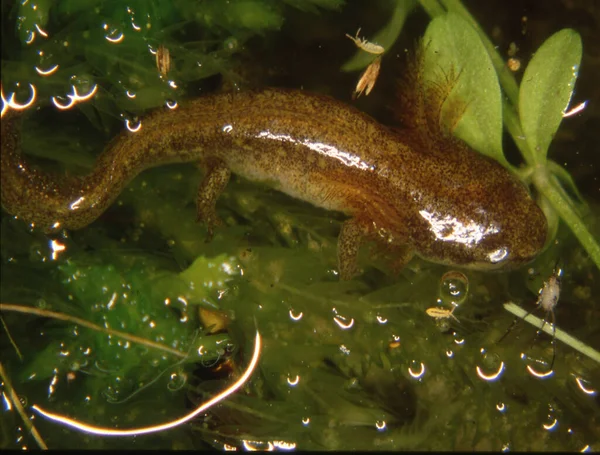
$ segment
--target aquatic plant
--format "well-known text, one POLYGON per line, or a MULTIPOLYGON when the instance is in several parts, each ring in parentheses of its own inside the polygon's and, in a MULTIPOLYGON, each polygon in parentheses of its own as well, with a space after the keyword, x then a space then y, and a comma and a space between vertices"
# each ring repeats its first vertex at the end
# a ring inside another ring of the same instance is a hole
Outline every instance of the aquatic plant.
MULTIPOLYGON (((558 345, 556 371, 540 379, 524 368, 543 368, 550 356, 548 339, 529 347, 526 330, 509 343, 495 343, 511 321, 500 305, 507 296, 526 305, 540 286, 555 252, 549 249, 535 265, 541 276, 529 280, 521 273, 493 276, 468 272, 469 288, 460 297, 443 293, 440 278, 447 269, 416 260, 395 277, 387 276, 377 258, 363 258, 368 272, 357 280, 339 283, 334 265, 336 237, 341 218, 240 179, 233 181, 218 204, 225 224, 206 245, 204 228, 195 222, 194 200, 200 176, 189 165, 149 170, 134 181, 102 219, 88 228, 50 239, 4 213, 0 233, 0 301, 27 304, 28 315, 3 306, 1 339, 3 396, 22 403, 24 415, 50 447, 95 447, 209 448, 398 449, 522 449, 581 449, 598 439, 598 365, 558 345), (57 427, 38 416, 30 422, 31 403, 100 426, 133 427, 173 419, 218 392, 246 366, 257 327, 264 339, 259 366, 243 389, 191 424, 160 436, 119 439, 93 437, 57 427), (454 320, 431 319, 426 308, 446 309, 457 303, 454 320)), ((150 108, 209 91, 217 80, 234 88, 243 84, 246 73, 237 64, 254 38, 272 39, 295 7, 309 13, 340 6, 341 1, 230 1, 226 13, 222 1, 184 2, 133 1, 124 9, 122 1, 64 1, 19 4, 3 14, 2 88, 23 103, 30 95, 28 80, 36 84, 37 106, 74 103, 72 111, 43 110, 25 121, 24 147, 28 153, 62 162, 71 173, 87 168, 113 132, 150 108), (79 111, 90 121, 69 124, 79 111), (95 97, 74 102, 97 86, 95 97), (165 48, 169 51, 171 66, 166 70, 165 48)), ((468 64, 448 58, 464 73, 467 89, 485 100, 480 117, 463 116, 465 140, 506 164, 499 139, 502 122, 511 122, 506 110, 500 110, 500 87, 509 86, 499 70, 488 70, 496 61, 474 22, 448 2, 421 3, 437 17, 426 33, 433 51, 439 39, 465 46, 445 57, 470 56, 468 64), (467 72, 469 64, 486 69, 481 92, 467 72)), ((578 317, 571 334, 593 343, 594 299, 600 284, 588 259, 565 232, 559 233, 567 263, 574 264, 564 282, 565 290, 577 287, 561 320, 578 317)), ((389 49, 398 37, 415 1, 382 2, 394 11, 384 34, 369 38, 389 49)), ((14 411, 2 409, 0 447, 33 445, 14 411)), ((546 137, 558 128, 555 105, 552 123, 529 100, 527 107, 533 137, 546 137)), ((552 56, 561 48, 575 59, 578 39, 568 30, 549 43, 552 56)), ((568 176, 540 157, 539 161, 572 190, 568 176)), ((436 74, 443 62, 432 59, 432 77, 436 74)), ((339 49, 351 43, 339 33, 339 49)), ((525 127, 513 106, 513 122, 525 127)), ((563 70, 556 76, 573 81, 563 70)))
MULTIPOLYGON (((582 52, 581 38, 575 30, 564 29, 549 37, 536 52, 525 70, 522 83, 518 86, 513 74, 489 38, 460 0, 420 0, 419 5, 433 18, 423 40, 426 46, 426 78, 433 81, 452 70, 461 71, 461 76, 447 104, 458 98, 469 105, 454 132, 478 151, 492 157, 521 176, 526 182, 531 183, 540 194, 540 205, 544 210, 550 225, 549 245, 556 233, 559 217, 568 225, 599 269, 600 267, 600 245, 582 220, 585 207, 573 179, 564 168, 547 157, 552 140, 564 118, 575 114, 585 107, 585 102, 573 107, 570 104, 579 70, 582 52), (525 161, 525 166, 518 169, 508 163, 502 149, 502 125, 507 129, 525 161)), ((378 33, 372 39, 388 49, 399 35, 408 15, 415 5, 415 1, 398 1, 388 24, 378 33)), ((365 67, 369 57, 359 52, 341 68, 350 71, 365 67)))

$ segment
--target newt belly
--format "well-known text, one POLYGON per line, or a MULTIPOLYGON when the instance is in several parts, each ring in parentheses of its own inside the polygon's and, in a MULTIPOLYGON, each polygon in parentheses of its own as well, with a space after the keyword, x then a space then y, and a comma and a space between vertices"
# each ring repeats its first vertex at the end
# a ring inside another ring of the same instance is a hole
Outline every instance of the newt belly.
POLYGON ((496 162, 473 151, 457 140, 440 136, 432 141, 416 133, 391 130, 353 107, 329 97, 296 90, 269 90, 207 96, 188 103, 175 110, 161 110, 143 119, 142 128, 136 133, 124 132, 114 139, 100 156, 89 176, 74 178, 52 176, 31 168, 20 154, 18 117, 11 110, 2 119, 1 202, 7 211, 47 231, 82 228, 100 216, 134 177, 145 169, 169 163, 197 162, 207 170, 198 195, 198 215, 211 227, 218 223, 214 204, 232 172, 251 180, 267 182, 283 192, 329 210, 341 211, 349 216, 339 233, 338 254, 341 277, 348 278, 354 274, 358 246, 365 239, 370 239, 393 251, 412 251, 431 261, 475 268, 498 268, 527 262, 541 250, 546 236, 546 219, 522 183, 496 162))

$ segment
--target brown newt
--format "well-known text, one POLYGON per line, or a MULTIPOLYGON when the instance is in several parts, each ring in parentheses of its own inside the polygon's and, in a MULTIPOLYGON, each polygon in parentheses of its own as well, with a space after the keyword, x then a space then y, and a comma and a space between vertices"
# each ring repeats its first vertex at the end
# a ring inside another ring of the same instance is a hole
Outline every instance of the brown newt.
POLYGON ((357 109, 327 96, 296 90, 271 89, 241 93, 210 95, 191 101, 175 110, 160 110, 143 119, 142 128, 137 133, 123 132, 114 139, 100 156, 89 175, 75 178, 52 175, 31 167, 20 154, 18 116, 11 110, 1 119, 1 203, 8 212, 48 232, 81 228, 91 223, 107 209, 131 179, 145 169, 169 163, 195 162, 207 169, 197 197, 198 217, 208 223, 209 231, 219 223, 214 206, 232 172, 251 180, 268 182, 276 189, 325 209, 343 212, 350 217, 342 226, 338 242, 338 257, 341 277, 347 279, 355 274, 358 248, 363 239, 372 239, 405 261, 413 252, 430 261, 478 269, 492 269, 520 265, 532 259, 543 247, 547 230, 545 217, 522 183, 498 163, 474 151, 439 127, 439 113, 445 96, 412 95, 409 88, 401 97, 407 109, 401 115, 409 127, 404 131, 387 128, 357 109))

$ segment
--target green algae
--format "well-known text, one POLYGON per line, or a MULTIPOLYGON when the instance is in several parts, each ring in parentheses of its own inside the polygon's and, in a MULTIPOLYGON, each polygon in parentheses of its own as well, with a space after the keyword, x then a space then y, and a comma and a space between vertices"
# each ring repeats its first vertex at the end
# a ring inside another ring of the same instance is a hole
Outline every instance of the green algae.
MULTIPOLYGON (((529 274, 526 270, 495 275, 467 272, 470 292, 454 313, 459 321, 435 321, 424 311, 428 308, 450 308, 441 295, 441 279, 448 268, 414 260, 396 277, 365 251, 360 263, 366 272, 351 282, 338 281, 334 251, 341 216, 320 210, 260 186, 234 178, 217 206, 225 225, 205 244, 206 229, 195 221, 194 200, 201 173, 188 166, 170 166, 142 173, 102 218, 88 228, 54 239, 67 247, 54 258, 49 239, 3 212, 0 236, 1 302, 21 303, 70 314, 166 344, 188 354, 181 359, 67 323, 8 313, 1 314, 24 356, 22 364, 3 332, 0 338, 1 356, 26 407, 34 403, 97 425, 129 427, 153 424, 180 416, 224 388, 247 364, 255 331, 261 332, 264 346, 259 366, 244 389, 190 424, 162 435, 117 439, 92 437, 59 427, 36 416, 35 423, 50 447, 223 449, 225 443, 237 447, 295 444, 300 449, 359 450, 474 450, 579 450, 598 439, 598 397, 581 391, 597 389, 600 380, 598 366, 559 344, 554 375, 540 380, 526 372, 527 365, 542 369, 551 356, 551 340, 543 335, 532 345, 535 329, 522 325, 502 344, 497 343, 513 318, 501 308, 509 298, 530 309, 557 256, 563 257, 567 271, 558 310, 558 324, 577 337, 597 344, 597 270, 563 225, 557 232, 557 243, 531 266, 537 273, 529 274), (218 309, 230 317, 228 333, 211 334, 198 317, 199 308, 218 309), (504 365, 499 380, 483 379, 478 370, 490 377, 504 365)), ((102 149, 104 127, 124 108, 118 71, 133 71, 136 82, 161 96, 126 107, 135 113, 172 94, 156 76, 155 61, 130 49, 120 55, 102 54, 100 44, 68 57, 66 67, 83 55, 109 89, 84 114, 102 133, 95 134, 90 155, 102 149)), ((223 16, 213 2, 207 2, 196 46, 213 66, 205 73, 194 72, 190 48, 173 42, 173 55, 189 50, 175 65, 178 77, 192 82, 217 73, 233 71, 231 63, 251 33, 265 33, 278 23, 274 14, 241 22, 223 16)), ((25 139, 26 148, 39 148, 51 137, 54 156, 73 170, 85 168, 91 161, 63 151, 77 133, 77 128, 25 139)), ((158 33, 191 4, 175 2, 156 17, 150 2, 135 4, 137 17, 149 12, 156 21, 147 34, 158 33)), ((2 447, 33 446, 27 435, 22 441, 14 413, 2 410, 2 447)), ((65 33, 83 32, 97 2, 70 2, 56 4, 65 15, 85 14, 81 22, 67 25, 65 33)), ((109 1, 101 7, 111 19, 130 20, 109 1)), ((258 11, 283 11, 280 3, 262 2, 258 11)), ((325 1, 286 3, 309 11, 325 1)), ((178 43, 184 25, 162 33, 178 43)), ((83 144, 90 126, 80 125, 83 144)))

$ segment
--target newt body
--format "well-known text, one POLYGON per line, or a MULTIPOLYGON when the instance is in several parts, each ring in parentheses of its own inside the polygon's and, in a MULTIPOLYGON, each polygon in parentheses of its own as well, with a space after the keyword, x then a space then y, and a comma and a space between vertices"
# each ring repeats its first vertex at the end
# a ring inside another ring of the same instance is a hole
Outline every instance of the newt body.
POLYGON ((198 162, 208 170, 198 195, 198 215, 211 227, 218 223, 214 204, 232 172, 251 180, 268 182, 276 189, 325 209, 341 211, 351 218, 343 224, 338 246, 341 277, 349 279, 355 272, 356 253, 362 240, 368 238, 393 251, 414 252, 431 261, 481 269, 519 265, 532 259, 543 246, 546 234, 546 219, 522 183, 496 162, 473 151, 461 142, 442 135, 429 141, 415 131, 405 133, 387 128, 356 109, 329 97, 296 90, 262 90, 264 91, 207 96, 188 103, 173 111, 161 110, 144 119, 138 133, 124 132, 114 139, 99 157, 93 170, 88 176, 68 179, 48 175, 31 168, 20 155, 18 118, 10 111, 2 120, 2 143, 1 194, 2 204, 7 211, 49 232, 63 228, 78 229, 94 221, 117 197, 130 180, 144 169, 169 163, 198 162))

